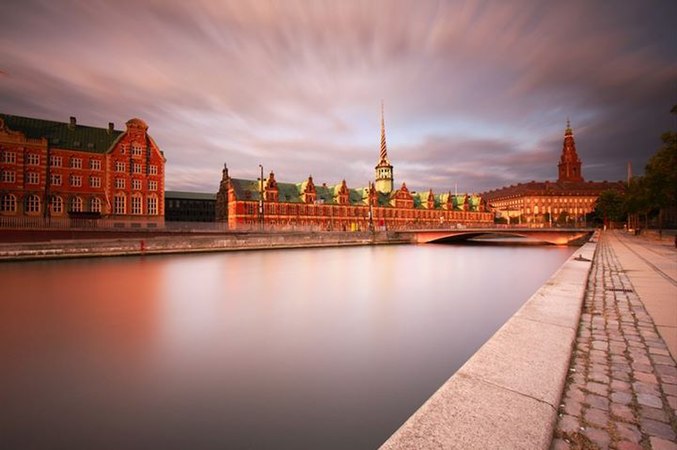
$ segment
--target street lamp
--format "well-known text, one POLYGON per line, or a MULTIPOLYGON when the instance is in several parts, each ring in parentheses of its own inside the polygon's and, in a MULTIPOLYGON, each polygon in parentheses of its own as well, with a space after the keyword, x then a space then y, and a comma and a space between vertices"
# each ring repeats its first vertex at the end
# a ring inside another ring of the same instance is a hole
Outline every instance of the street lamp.
POLYGON ((264 229, 264 189, 263 166, 259 163, 260 173, 260 192, 259 209, 260 227, 263 232, 264 229))

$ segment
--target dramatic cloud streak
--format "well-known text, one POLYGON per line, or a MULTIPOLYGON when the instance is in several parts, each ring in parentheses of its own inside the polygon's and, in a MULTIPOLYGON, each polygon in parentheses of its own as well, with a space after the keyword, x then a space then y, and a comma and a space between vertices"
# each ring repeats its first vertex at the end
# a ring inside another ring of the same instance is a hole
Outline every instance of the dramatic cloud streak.
POLYGON ((256 176, 259 163, 275 171, 279 180, 295 182, 312 174, 318 182, 335 183, 345 178, 351 186, 362 185, 372 178, 379 147, 379 102, 385 100, 390 159, 395 164, 396 185, 404 181, 414 189, 480 191, 522 181, 554 178, 566 117, 571 117, 586 179, 622 179, 627 160, 640 169, 659 144, 659 133, 675 126, 668 112, 677 99, 677 39, 673 24, 677 6, 674 1, 608 3, 572 0, 567 2, 417 1, 278 1, 100 1, 25 0, 5 3, 0 21, 0 108, 3 112, 64 121, 75 114, 81 123, 105 126, 111 119, 120 125, 135 115, 144 119, 167 156, 167 187, 173 189, 216 191, 223 161, 236 177, 256 176))

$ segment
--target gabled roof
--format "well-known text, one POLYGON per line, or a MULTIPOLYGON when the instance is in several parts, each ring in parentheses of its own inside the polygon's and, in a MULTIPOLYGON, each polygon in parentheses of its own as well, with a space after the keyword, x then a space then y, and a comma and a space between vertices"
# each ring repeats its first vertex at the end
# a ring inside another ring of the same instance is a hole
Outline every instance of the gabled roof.
POLYGON ((0 118, 4 120, 6 127, 13 131, 22 132, 27 138, 36 139, 46 138, 51 147, 95 153, 104 153, 108 151, 123 131, 113 130, 109 132, 108 128, 100 128, 75 124, 73 127, 68 123, 31 118, 4 114, 0 114, 0 118))

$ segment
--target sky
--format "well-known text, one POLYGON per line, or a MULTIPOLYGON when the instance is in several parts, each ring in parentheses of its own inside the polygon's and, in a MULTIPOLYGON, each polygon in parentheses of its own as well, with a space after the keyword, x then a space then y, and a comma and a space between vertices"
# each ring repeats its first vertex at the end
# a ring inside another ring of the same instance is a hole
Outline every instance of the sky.
POLYGON ((166 157, 166 190, 217 192, 224 162, 234 178, 257 178, 260 164, 280 182, 301 182, 311 175, 316 183, 338 184, 344 178, 350 187, 364 186, 372 180, 379 154, 381 101, 384 105, 389 160, 393 165, 396 188, 405 181, 410 190, 480 192, 530 180, 555 180, 566 122, 570 118, 585 180, 625 180, 628 161, 639 175, 650 156, 661 146, 660 133, 676 129, 677 117, 669 112, 677 102, 677 3, 673 0, 609 0, 413 1, 113 0, 3 0, 0 18, 0 112, 63 122, 76 115, 79 124, 104 127, 111 121, 121 130, 132 117, 142 118, 166 157))

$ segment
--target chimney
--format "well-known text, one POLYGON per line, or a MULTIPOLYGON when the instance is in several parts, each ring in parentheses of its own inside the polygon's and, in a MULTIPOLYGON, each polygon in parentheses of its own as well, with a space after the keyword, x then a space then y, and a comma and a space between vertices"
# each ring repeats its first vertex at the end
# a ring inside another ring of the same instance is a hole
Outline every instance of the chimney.
POLYGON ((75 116, 71 116, 70 118, 69 129, 74 130, 76 126, 76 118, 75 116))
POLYGON ((113 122, 109 122, 108 125, 108 134, 112 134, 112 133, 114 130, 114 124, 113 122))

